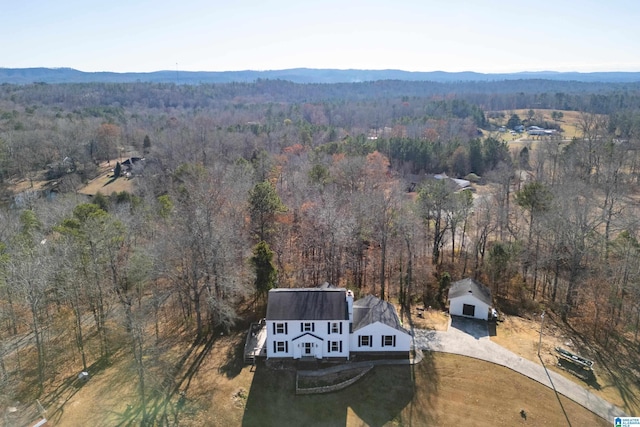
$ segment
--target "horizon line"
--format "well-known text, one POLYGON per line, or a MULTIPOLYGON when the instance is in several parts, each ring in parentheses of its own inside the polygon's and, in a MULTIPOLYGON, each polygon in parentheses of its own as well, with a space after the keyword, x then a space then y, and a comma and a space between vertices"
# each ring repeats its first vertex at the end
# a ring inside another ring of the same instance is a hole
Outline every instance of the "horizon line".
POLYGON ((431 70, 427 71, 408 70, 397 68, 382 68, 378 69, 370 68, 325 68, 303 67, 263 69, 240 69, 218 70, 191 70, 169 69, 161 69, 150 71, 112 71, 108 70, 94 71, 86 71, 81 69, 66 66, 52 67, 44 66, 16 67, 0 66, 0 70, 31 70, 35 69, 58 70, 69 70, 84 73, 101 73, 124 74, 149 74, 165 72, 200 73, 223 73, 254 72, 259 73, 289 71, 295 70, 346 71, 381 72, 391 71, 415 74, 430 73, 462 74, 469 73, 485 75, 518 74, 588 74, 619 73, 623 74, 640 73, 640 69, 636 71, 620 70, 594 71, 578 71, 574 70, 570 71, 545 70, 499 71, 493 71, 489 72, 468 70, 460 71, 431 70))

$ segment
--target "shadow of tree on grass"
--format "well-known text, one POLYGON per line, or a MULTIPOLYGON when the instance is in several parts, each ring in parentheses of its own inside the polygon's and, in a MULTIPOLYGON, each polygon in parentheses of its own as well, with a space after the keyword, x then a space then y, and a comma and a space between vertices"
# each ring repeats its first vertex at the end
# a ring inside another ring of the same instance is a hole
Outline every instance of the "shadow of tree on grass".
POLYGON ((393 365, 377 366, 360 380, 346 389, 326 394, 295 395, 295 371, 286 369, 274 369, 267 367, 263 361, 258 361, 256 369, 246 405, 242 425, 246 427, 255 426, 300 426, 304 425, 325 426, 345 426, 350 410, 368 426, 380 426, 400 420, 402 411, 411 403, 414 393, 412 365, 393 365))

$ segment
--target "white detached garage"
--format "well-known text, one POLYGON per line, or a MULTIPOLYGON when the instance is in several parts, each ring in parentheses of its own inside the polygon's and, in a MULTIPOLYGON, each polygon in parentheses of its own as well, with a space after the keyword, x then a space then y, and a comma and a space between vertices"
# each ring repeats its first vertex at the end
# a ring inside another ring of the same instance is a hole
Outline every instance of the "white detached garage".
POLYGON ((448 296, 449 302, 449 309, 450 315, 460 316, 485 320, 488 320, 489 312, 492 301, 491 292, 489 288, 471 278, 467 278, 462 280, 455 282, 450 287, 448 296))

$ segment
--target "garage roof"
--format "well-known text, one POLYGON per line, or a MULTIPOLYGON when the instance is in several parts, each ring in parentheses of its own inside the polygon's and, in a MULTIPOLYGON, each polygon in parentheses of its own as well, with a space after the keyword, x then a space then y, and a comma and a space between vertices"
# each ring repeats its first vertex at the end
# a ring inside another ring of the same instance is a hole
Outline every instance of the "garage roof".
POLYGON ((465 278, 452 284, 449 290, 448 296, 449 300, 469 294, 471 294, 479 300, 488 305, 492 304, 491 290, 487 287, 471 278, 465 278))

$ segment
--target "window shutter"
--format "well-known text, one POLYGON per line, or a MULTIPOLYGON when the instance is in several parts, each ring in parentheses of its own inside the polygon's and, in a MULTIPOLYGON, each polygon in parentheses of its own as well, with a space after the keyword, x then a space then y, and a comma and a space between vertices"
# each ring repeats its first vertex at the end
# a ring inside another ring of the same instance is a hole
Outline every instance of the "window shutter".
POLYGON ((276 353, 277 351, 277 345, 275 341, 273 343, 273 352, 276 353))
POLYGON ((381 336, 381 346, 384 347, 384 343, 385 337, 383 336, 381 336))
POLYGON ((275 336, 276 332, 276 323, 273 323, 272 325, 273 329, 273 333, 275 336))
POLYGON ((328 353, 331 352, 331 342, 329 341, 327 341, 327 351, 328 353))
POLYGON ((373 345, 373 338, 372 340, 373 336, 371 334, 369 337, 369 346, 372 347, 373 345))
POLYGON ((285 341, 285 350, 288 354, 288 341, 285 341))
POLYGON ((331 322, 327 322, 327 334, 331 334, 331 322))
POLYGON ((300 326, 300 332, 303 332, 304 330, 304 323, 301 323, 300 326))
POLYGON ((312 326, 311 329, 312 332, 315 332, 315 323, 312 323, 311 326, 312 326))
POLYGON ((339 350, 340 352, 344 351, 341 349, 343 349, 342 344, 343 344, 341 340, 340 342, 339 345, 339 350))
POLYGON ((394 334, 393 339, 393 347, 397 346, 396 345, 396 337, 394 334))
POLYGON ((340 322, 339 327, 340 334, 342 334, 342 330, 343 326, 342 322, 340 322))
POLYGON ((284 327, 285 334, 288 334, 288 323, 286 323, 285 322, 284 327))

